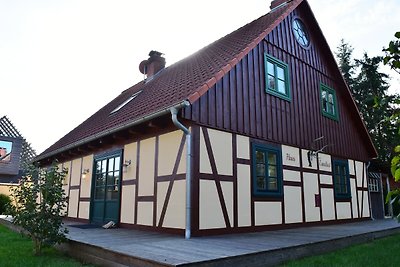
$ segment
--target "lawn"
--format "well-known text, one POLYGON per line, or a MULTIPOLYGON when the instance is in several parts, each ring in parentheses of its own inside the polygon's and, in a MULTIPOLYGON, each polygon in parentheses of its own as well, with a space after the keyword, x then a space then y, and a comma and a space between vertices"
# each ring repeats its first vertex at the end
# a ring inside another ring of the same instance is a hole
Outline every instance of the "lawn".
POLYGON ((364 267, 371 266, 400 266, 400 233, 392 236, 375 240, 371 242, 353 246, 323 255, 310 257, 295 261, 289 262, 282 266, 290 267, 307 266, 360 266, 364 267))
POLYGON ((13 232, 4 226, 0 224, 0 266, 8 267, 9 266, 15 267, 19 266, 23 267, 49 266, 66 267, 87 266, 89 265, 84 265, 77 261, 69 258, 53 248, 44 248, 42 256, 33 256, 33 248, 31 240, 24 237, 17 233, 13 232))

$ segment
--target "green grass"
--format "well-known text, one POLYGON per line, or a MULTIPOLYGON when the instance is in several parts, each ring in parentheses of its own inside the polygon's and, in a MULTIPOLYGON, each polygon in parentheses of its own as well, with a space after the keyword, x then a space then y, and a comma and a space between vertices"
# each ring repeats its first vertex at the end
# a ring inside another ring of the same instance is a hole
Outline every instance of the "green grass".
POLYGON ((353 246, 323 255, 310 257, 295 261, 287 262, 284 266, 292 267, 305 266, 322 266, 326 267, 331 266, 359 266, 363 267, 372 266, 400 266, 400 233, 392 236, 380 239, 367 243, 353 246))
POLYGON ((89 265, 84 265, 77 261, 67 257, 52 247, 43 249, 42 255, 38 256, 33 256, 33 248, 32 241, 18 233, 13 232, 4 226, 0 224, 0 266, 5 267, 14 267, 22 266, 20 267, 41 266, 74 267, 79 266, 87 266, 89 265))

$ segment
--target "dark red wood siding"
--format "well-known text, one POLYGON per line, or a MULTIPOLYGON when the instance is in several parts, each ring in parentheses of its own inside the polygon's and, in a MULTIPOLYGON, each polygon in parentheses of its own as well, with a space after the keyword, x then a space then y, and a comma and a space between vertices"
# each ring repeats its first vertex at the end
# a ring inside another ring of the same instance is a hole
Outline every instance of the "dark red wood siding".
POLYGON ((360 127, 357 116, 354 112, 354 108, 350 108, 351 100, 345 92, 346 89, 337 70, 336 64, 327 53, 323 38, 314 22, 303 13, 302 8, 298 8, 281 23, 260 43, 211 89, 190 107, 186 108, 182 114, 185 118, 207 126, 253 137, 303 148, 311 148, 312 140, 324 135, 324 144, 334 144, 324 151, 336 156, 367 161, 369 157, 367 149, 368 141, 359 131, 363 131, 360 127), (289 65, 291 96, 290 102, 265 93, 264 51, 289 65), (319 98, 321 82, 336 90, 339 112, 339 122, 327 118, 322 115, 319 98), (291 22, 294 17, 298 17, 303 21, 311 35, 311 46, 307 49, 302 48, 294 38, 291 29, 291 22))

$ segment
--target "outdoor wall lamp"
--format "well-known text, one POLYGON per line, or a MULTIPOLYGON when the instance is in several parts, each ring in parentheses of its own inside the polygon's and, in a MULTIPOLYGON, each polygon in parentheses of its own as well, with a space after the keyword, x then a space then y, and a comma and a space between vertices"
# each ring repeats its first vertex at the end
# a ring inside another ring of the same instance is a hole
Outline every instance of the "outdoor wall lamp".
POLYGON ((130 160, 125 160, 124 164, 122 165, 125 167, 127 167, 131 165, 132 163, 132 161, 130 160))
POLYGON ((84 169, 82 173, 82 178, 85 179, 87 175, 90 171, 89 169, 84 169))

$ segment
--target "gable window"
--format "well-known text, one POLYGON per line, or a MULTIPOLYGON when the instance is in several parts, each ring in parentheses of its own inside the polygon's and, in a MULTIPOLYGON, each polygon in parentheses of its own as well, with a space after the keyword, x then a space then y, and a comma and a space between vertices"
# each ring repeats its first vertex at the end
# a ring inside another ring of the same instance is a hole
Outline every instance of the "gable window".
POLYGON ((278 148, 274 147, 256 144, 253 144, 252 149, 252 156, 253 178, 253 191, 254 195, 259 196, 282 196, 282 173, 281 152, 278 148))
POLYGON ((370 192, 379 192, 379 181, 377 179, 373 178, 369 178, 369 182, 368 185, 370 192))
POLYGON ((266 92, 284 99, 290 101, 290 89, 289 82, 288 65, 285 63, 265 53, 266 79, 266 92))
POLYGON ((307 48, 310 44, 310 39, 307 31, 303 23, 300 19, 297 18, 292 21, 292 30, 297 41, 302 47, 307 48))
POLYGON ((333 171, 334 185, 335 197, 340 198, 349 198, 351 197, 350 188, 350 181, 348 163, 347 161, 340 161, 338 160, 333 162, 334 172, 333 171))
POLYGON ((338 120, 338 116, 337 101, 335 90, 321 83, 320 88, 320 97, 322 114, 325 116, 334 120, 338 120))
POLYGON ((112 114, 118 111, 126 105, 140 94, 143 91, 139 91, 135 93, 122 103, 109 113, 112 114))

